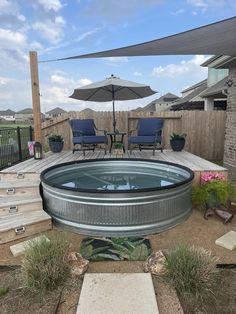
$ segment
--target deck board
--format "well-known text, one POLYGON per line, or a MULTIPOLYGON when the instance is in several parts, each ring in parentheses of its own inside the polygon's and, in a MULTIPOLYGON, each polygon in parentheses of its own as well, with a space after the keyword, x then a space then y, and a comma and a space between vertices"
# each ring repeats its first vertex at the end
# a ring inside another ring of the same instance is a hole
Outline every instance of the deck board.
POLYGON ((103 150, 96 150, 94 151, 86 151, 85 156, 83 156, 83 151, 76 151, 74 154, 70 151, 64 151, 60 153, 52 154, 54 153, 47 153, 44 159, 38 160, 30 159, 13 166, 0 171, 0 173, 41 173, 45 169, 54 165, 66 162, 88 159, 115 158, 133 158, 150 159, 171 162, 186 166, 192 170, 196 172, 217 171, 227 171, 227 169, 223 167, 217 165, 195 155, 185 151, 178 152, 174 152, 170 150, 164 150, 163 153, 157 151, 153 157, 152 151, 137 151, 127 152, 123 155, 114 155, 107 152, 106 155, 103 150))

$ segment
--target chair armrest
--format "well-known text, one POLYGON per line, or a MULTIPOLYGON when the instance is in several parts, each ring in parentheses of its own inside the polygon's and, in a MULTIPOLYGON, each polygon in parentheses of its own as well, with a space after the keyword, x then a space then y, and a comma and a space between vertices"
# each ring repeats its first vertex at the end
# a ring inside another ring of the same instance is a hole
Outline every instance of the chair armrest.
POLYGON ((107 131, 102 129, 97 129, 96 127, 96 131, 101 132, 105 133, 103 134, 106 135, 107 133, 107 131))

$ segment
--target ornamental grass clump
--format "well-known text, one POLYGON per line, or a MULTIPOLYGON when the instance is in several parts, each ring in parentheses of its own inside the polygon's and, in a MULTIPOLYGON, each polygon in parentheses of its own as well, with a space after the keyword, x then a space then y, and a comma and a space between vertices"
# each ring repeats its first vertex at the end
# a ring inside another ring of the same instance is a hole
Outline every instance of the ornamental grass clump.
POLYGON ((167 281, 174 287, 181 296, 188 296, 200 299, 210 298, 214 296, 214 287, 216 286, 219 272, 215 267, 218 260, 217 258, 213 256, 210 252, 202 248, 197 248, 193 246, 189 247, 185 245, 179 245, 168 253, 166 257, 165 268, 166 266, 166 273, 165 277, 167 281))
POLYGON ((58 233, 50 238, 50 242, 46 237, 42 237, 36 241, 31 241, 26 250, 24 257, 22 261, 22 267, 21 272, 23 280, 26 286, 30 292, 38 293, 41 295, 45 294, 46 291, 55 288, 66 280, 70 273, 70 268, 68 258, 69 243, 65 235, 60 233, 58 233))

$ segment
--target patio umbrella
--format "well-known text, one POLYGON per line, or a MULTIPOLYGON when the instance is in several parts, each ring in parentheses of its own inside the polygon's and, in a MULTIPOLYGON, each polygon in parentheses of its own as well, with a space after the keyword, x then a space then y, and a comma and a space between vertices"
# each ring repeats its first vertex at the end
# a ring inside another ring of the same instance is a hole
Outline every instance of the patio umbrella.
POLYGON ((123 80, 113 75, 110 77, 102 81, 90 84, 74 90, 74 93, 69 97, 75 99, 88 101, 101 102, 112 101, 113 105, 113 128, 115 133, 116 129, 115 108, 115 100, 123 101, 126 100, 138 99, 146 97, 155 94, 156 92, 152 90, 149 86, 129 81, 123 80))

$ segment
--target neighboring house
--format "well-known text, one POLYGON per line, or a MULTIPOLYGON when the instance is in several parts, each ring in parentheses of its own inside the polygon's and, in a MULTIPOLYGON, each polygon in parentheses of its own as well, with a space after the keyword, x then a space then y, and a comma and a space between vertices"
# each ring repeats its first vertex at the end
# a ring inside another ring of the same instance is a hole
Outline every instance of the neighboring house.
POLYGON ((32 108, 28 108, 21 110, 16 113, 15 116, 15 121, 18 122, 32 122, 33 120, 33 112, 32 108))
POLYGON ((166 94, 153 101, 144 107, 137 107, 139 108, 132 110, 135 111, 147 111, 151 112, 158 111, 163 111, 167 110, 171 107, 171 103, 176 100, 180 98, 179 97, 171 93, 166 93, 166 94))
POLYGON ((229 77, 228 78, 229 72, 229 68, 231 65, 235 65, 235 58, 227 56, 213 56, 206 61, 200 66, 208 67, 208 76, 207 89, 199 95, 204 99, 204 109, 207 110, 226 109, 227 101, 227 93, 229 77), (220 101, 225 104, 221 108, 217 108, 215 104, 220 101))
POLYGON ((1 120, 10 121, 15 121, 15 112, 9 109, 8 109, 4 111, 0 111, 0 118, 1 120))
POLYGON ((45 118, 48 119, 49 119, 62 116, 65 112, 66 114, 66 111, 58 107, 57 107, 53 109, 47 112, 46 111, 45 118))
MULTIPOLYGON (((21 110, 16 113, 15 116, 15 121, 18 122, 32 122, 33 120, 33 112, 32 108, 28 108, 21 110)), ((41 113, 41 117, 43 121, 44 119, 44 114, 41 113)))
POLYGON ((155 111, 167 111, 171 107, 171 103, 172 103, 178 99, 179 99, 179 97, 171 93, 167 93, 165 94, 159 98, 151 102, 149 105, 153 104, 155 107, 155 111))
POLYGON ((207 87, 207 79, 206 79, 182 91, 182 97, 172 103, 170 110, 203 110, 204 108, 204 100, 199 96, 201 92, 203 92, 207 87))

